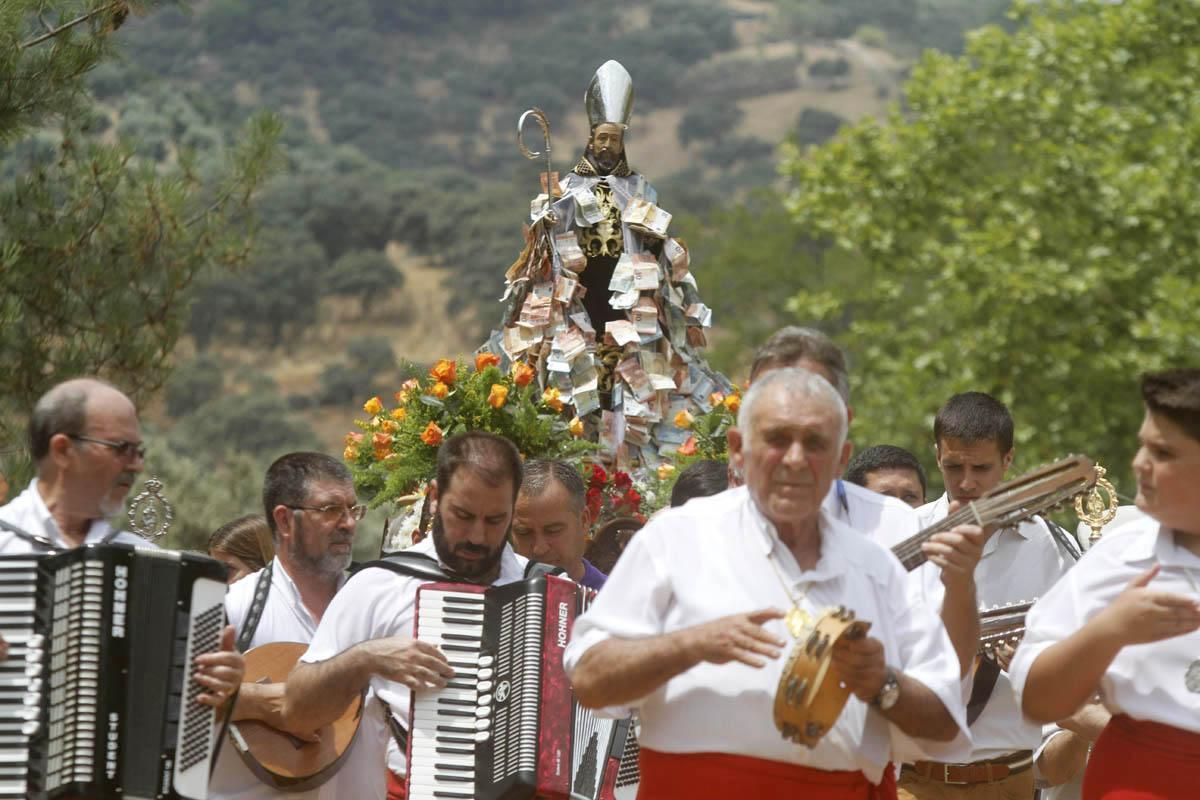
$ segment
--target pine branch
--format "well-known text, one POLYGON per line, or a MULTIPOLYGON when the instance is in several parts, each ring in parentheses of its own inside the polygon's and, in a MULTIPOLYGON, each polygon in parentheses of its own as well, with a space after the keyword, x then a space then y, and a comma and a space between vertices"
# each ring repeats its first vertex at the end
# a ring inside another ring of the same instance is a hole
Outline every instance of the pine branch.
MULTIPOLYGON (((124 0, 116 0, 109 4, 95 9, 55 28, 51 28, 42 34, 21 44, 20 49, 24 50, 44 42, 98 15, 109 12, 114 12, 124 5, 124 0)), ((44 26, 46 21, 42 20, 44 26)))

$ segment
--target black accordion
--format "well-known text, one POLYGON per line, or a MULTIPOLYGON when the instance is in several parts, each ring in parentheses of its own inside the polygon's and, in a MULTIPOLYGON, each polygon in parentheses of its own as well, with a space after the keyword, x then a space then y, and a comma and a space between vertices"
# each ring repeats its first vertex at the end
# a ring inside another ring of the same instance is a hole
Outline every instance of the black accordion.
POLYGON ((100 545, 55 554, 0 557, 0 632, 9 644, 9 659, 0 663, 0 798, 124 798, 130 800, 169 798, 206 799, 211 762, 216 742, 215 709, 195 701, 204 689, 192 679, 194 657, 218 649, 224 625, 225 567, 205 556, 120 545, 100 545))

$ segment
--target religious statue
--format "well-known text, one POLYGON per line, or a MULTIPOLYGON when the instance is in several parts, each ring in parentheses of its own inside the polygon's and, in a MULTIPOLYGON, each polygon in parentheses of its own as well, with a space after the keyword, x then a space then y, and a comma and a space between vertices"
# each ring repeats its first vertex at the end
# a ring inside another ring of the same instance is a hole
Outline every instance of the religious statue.
POLYGON ((685 244, 669 234, 671 214, 658 206, 656 189, 630 167, 625 146, 634 100, 632 77, 619 62, 609 60, 597 70, 584 96, 591 131, 584 154, 562 181, 549 167, 549 126, 541 111, 532 108, 520 121, 533 114, 545 134, 547 167, 542 176, 542 192, 532 203, 524 250, 506 273, 505 311, 501 330, 494 332, 484 349, 534 368, 543 389, 555 389, 612 463, 650 466, 689 437, 675 420, 710 410, 714 394, 731 392, 729 380, 709 368, 700 354, 712 314, 701 301, 685 244))

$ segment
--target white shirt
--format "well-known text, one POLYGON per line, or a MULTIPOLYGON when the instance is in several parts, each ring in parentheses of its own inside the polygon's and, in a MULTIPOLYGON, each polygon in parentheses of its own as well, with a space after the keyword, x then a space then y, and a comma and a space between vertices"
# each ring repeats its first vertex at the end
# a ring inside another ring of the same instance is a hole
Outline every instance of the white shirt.
MULTIPOLYGON (((53 542, 58 550, 74 549, 75 545, 64 537, 37 488, 36 476, 21 493, 9 503, 0 508, 0 519, 36 536, 41 536, 53 542)), ((11 532, 0 529, 0 555, 23 555, 49 551, 11 532)), ((107 520, 97 518, 91 522, 83 544, 100 544, 111 534, 113 529, 107 520)), ((156 547, 153 543, 135 534, 123 531, 118 533, 111 539, 111 543, 150 547, 156 547)))
POLYGON ((841 480, 834 482, 822 505, 822 510, 834 519, 866 535, 889 549, 918 533, 921 527, 916 510, 898 499, 878 493, 848 481, 841 480))
MULTIPOLYGON (((1174 534, 1147 516, 1104 536, 1053 590, 1040 599, 1028 615, 1026 635, 1012 662, 1012 680, 1019 699, 1034 661, 1047 648, 1077 631, 1122 592, 1131 580, 1158 562, 1163 569, 1149 586, 1156 591, 1197 597, 1200 593, 1200 557, 1176 544, 1174 534)), ((1101 700, 1111 713, 1168 725, 1200 734, 1200 694, 1187 688, 1189 672, 1194 684, 1200 686, 1200 631, 1158 642, 1125 647, 1120 651, 1101 680, 1101 700)))
MULTIPOLYGON (((427 581, 397 574, 381 567, 358 572, 335 597, 323 617, 302 660, 309 663, 327 660, 364 641, 398 635, 411 637, 413 631, 416 593, 418 587, 427 581)), ((355 748, 372 753, 370 763, 379 765, 375 770, 382 782, 384 764, 401 776, 407 772, 404 755, 394 748, 387 750, 391 736, 380 700, 386 702, 401 723, 407 728, 410 706, 410 690, 405 685, 376 677, 371 678, 368 699, 355 748)), ((502 585, 523 579, 527 559, 515 554, 507 543, 501 556, 499 577, 491 585, 502 585)), ((407 550, 436 557, 436 550, 431 536, 407 550)), ((385 796, 382 789, 379 793, 357 794, 346 793, 344 797, 365 798, 385 796)))
MULTIPOLYGON (((978 603, 983 608, 1034 600, 1045 594, 1067 571, 1073 562, 1057 543, 1043 521, 1038 519, 996 532, 984 546, 981 559, 975 570, 978 603)), ((954 761, 970 762, 995 758, 1020 750, 1036 750, 1041 740, 1041 726, 1025 720, 1011 686, 1008 674, 1000 672, 984 710, 971 726, 972 750, 954 753, 954 761)), ((910 574, 909 601, 941 611, 945 594, 940 569, 929 561, 910 574)), ((923 527, 928 527, 948 516, 949 498, 945 495, 917 510, 923 527)), ((964 698, 969 698, 971 686, 969 677, 966 682, 964 698)))
MULTIPOLYGON (((672 509, 655 518, 633 538, 596 600, 577 621, 564 659, 570 673, 589 648, 610 638, 639 639, 673 632, 729 615, 769 607, 788 609, 793 604, 767 556, 771 552, 795 595, 808 588, 802 605, 813 616, 830 606, 845 605, 873 624, 869 634, 883 642, 887 662, 934 691, 959 724, 961 739, 967 736, 956 655, 940 619, 924 607, 907 607, 904 595, 906 575, 896 559, 883 547, 821 512, 821 557, 814 570, 802 571, 743 486, 672 509)), ((739 663, 697 665, 633 704, 639 710, 641 745, 664 752, 724 752, 832 770, 859 770, 877 784, 887 763, 918 753, 926 758, 945 745, 910 740, 875 710, 851 696, 836 724, 813 750, 783 739, 772 722, 775 693, 787 654, 758 670, 739 663)), ((766 629, 790 641, 783 620, 773 620, 766 629)))
MULTIPOLYGON (((277 557, 273 563, 271 587, 259 623, 249 644, 249 649, 273 642, 310 642, 317 628, 317 622, 301 600, 297 587, 277 557)), ((279 793, 256 778, 228 740, 221 744, 221 750, 209 788, 211 800, 257 800, 278 797, 279 793)), ((352 750, 335 776, 318 788, 303 792, 289 792, 286 796, 300 800, 335 800, 339 796, 351 796, 357 766, 366 769, 369 765, 358 765, 356 750, 352 750)), ((242 578, 231 586, 225 600, 225 609, 230 624, 240 633, 253 598, 262 569, 242 578)), ((382 766, 377 764, 374 768, 378 771, 382 766)))

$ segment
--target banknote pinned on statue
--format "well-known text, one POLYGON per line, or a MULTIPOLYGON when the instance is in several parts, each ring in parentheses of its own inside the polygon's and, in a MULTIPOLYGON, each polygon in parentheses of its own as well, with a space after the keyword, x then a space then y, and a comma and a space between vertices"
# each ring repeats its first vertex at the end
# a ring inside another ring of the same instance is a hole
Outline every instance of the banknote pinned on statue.
POLYGON ((649 378, 652 388, 656 391, 669 391, 673 392, 677 390, 677 385, 666 358, 660 354, 642 351, 640 355, 642 366, 649 378))
POLYGON ((551 311, 552 299, 549 294, 538 291, 539 287, 535 286, 526 298, 521 310, 520 316, 517 322, 518 326, 530 329, 540 329, 551 325, 551 311))
POLYGON ((610 298, 610 306, 615 309, 624 310, 629 310, 634 308, 637 304, 641 296, 641 292, 636 288, 632 288, 627 291, 618 293, 613 293, 610 298))
POLYGON ((631 318, 639 335, 652 335, 658 331, 658 308, 653 298, 644 296, 638 298, 636 306, 631 311, 631 318))
POLYGON ((653 396, 655 391, 651 385, 649 378, 636 355, 631 355, 621 360, 616 367, 616 371, 629 387, 635 398, 643 403, 653 396))
POLYGON ((649 425, 642 421, 634 418, 627 418, 625 429, 625 442, 634 447, 640 447, 648 444, 650 440, 649 433, 649 425))
POLYGON ((587 266, 586 258, 579 245, 575 232, 568 232, 554 236, 554 245, 563 267, 579 273, 585 270, 587 266))
POLYGON ((519 355, 525 353, 542 342, 543 334, 541 329, 529 329, 516 325, 504 329, 502 341, 502 348, 510 360, 516 360, 519 355))
POLYGON ((622 216, 622 221, 637 232, 657 238, 666 238, 666 232, 672 218, 671 214, 660 208, 654 203, 640 197, 635 197, 628 203, 622 216))
POLYGON ((635 256, 634 271, 634 287, 641 291, 654 291, 659 287, 659 266, 654 257, 648 254, 640 254, 635 256))
POLYGON ((614 320, 606 323, 605 328, 605 333, 611 336, 618 346, 623 346, 635 343, 639 343, 641 339, 636 328, 633 323, 627 320, 614 320))
POLYGON ((595 339, 596 332, 586 312, 577 312, 569 315, 569 318, 585 336, 585 338, 595 339))
POLYGON ((556 281, 553 296, 554 300, 564 305, 569 305, 579 285, 578 281, 561 274, 556 281))
POLYGON ((663 253, 672 269, 672 281, 679 282, 688 274, 690 262, 689 253, 675 238, 669 238, 664 242, 663 253))
POLYGON ((531 222, 535 222, 542 218, 550 210, 549 197, 544 191, 532 199, 530 205, 530 216, 531 222))
POLYGON ((569 362, 573 362, 586 352, 587 342, 582 333, 577 328, 568 328, 555 334, 553 342, 553 349, 562 355, 563 359, 569 362))
POLYGON ((623 414, 619 411, 602 411, 598 434, 598 443, 601 449, 611 457, 616 456, 624 441, 625 435, 625 423, 623 414))
POLYGON ((628 253, 622 253, 615 266, 608 287, 611 292, 624 293, 634 288, 635 270, 634 262, 628 253))
POLYGON ((591 227, 605 219, 605 212, 601 207, 598 199, 590 189, 585 186, 576 188, 572 194, 575 200, 575 221, 578 228, 591 227))
POLYGON ((702 303, 694 303, 686 309, 686 318, 688 322, 706 327, 711 327, 712 323, 712 310, 702 303))

